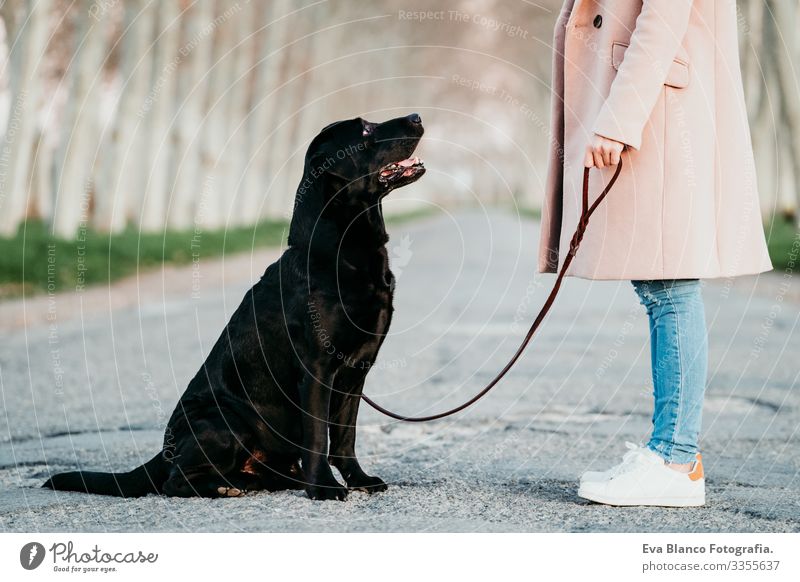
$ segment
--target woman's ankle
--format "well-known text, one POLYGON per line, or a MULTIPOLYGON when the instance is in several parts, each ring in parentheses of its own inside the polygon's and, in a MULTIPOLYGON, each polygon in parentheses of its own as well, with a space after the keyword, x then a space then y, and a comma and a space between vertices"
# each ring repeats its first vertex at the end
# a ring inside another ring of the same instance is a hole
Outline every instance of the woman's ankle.
POLYGON ((690 473, 694 465, 694 461, 687 463, 672 463, 674 462, 665 463, 668 467, 679 472, 684 473, 690 473))

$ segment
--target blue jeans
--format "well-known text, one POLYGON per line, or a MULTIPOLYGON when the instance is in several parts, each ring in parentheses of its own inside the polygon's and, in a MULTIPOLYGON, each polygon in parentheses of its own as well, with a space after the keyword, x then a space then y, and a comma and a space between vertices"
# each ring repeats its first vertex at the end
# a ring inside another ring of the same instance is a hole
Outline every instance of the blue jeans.
POLYGON ((698 443, 708 364, 708 346, 705 316, 699 279, 631 281, 649 317, 651 363, 654 393, 653 433, 646 446, 669 462, 686 463, 693 461, 698 450, 698 443))

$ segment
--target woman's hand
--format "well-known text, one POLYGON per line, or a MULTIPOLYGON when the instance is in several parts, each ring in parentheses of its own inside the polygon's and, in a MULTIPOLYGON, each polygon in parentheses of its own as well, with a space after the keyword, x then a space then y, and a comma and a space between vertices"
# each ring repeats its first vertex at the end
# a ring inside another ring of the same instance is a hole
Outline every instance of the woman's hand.
POLYGON ((591 144, 587 146, 584 164, 587 167, 592 167, 603 168, 607 166, 614 166, 618 164, 620 159, 620 155, 626 144, 595 134, 591 144))

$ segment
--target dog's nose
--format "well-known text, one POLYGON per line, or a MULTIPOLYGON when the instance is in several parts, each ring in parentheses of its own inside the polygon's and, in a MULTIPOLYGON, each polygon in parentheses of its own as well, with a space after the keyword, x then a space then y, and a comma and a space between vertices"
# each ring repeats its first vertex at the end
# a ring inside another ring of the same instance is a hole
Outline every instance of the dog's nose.
POLYGON ((410 115, 409 114, 408 119, 414 124, 421 124, 422 122, 421 116, 417 113, 414 113, 410 115))

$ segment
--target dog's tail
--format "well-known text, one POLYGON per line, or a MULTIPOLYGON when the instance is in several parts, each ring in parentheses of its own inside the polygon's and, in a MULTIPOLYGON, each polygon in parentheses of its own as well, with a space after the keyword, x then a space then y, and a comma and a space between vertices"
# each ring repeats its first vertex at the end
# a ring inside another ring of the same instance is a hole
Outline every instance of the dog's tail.
POLYGON ((123 497, 139 497, 152 493, 161 493, 162 486, 169 476, 169 464, 160 453, 143 465, 126 473, 109 473, 82 471, 67 472, 54 475, 41 486, 55 490, 82 492, 123 497))

